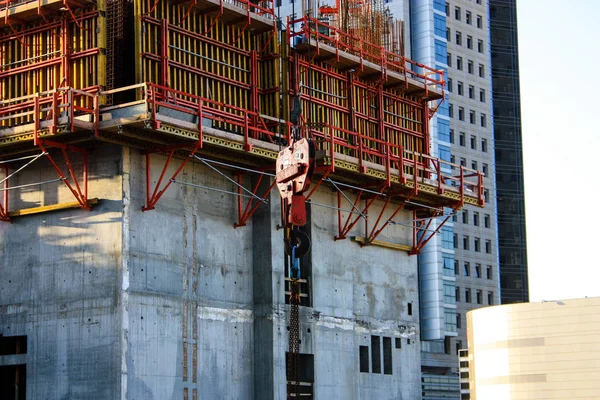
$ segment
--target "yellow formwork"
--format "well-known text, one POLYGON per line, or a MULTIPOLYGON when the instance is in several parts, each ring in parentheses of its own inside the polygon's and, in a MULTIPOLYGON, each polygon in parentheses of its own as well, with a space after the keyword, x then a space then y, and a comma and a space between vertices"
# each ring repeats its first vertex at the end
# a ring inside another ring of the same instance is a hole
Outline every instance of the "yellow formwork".
MULTIPOLYGON (((75 20, 68 12, 54 17, 37 18, 28 23, 15 24, 16 34, 6 28, 0 35, 0 100, 7 100, 55 90, 64 87, 72 87, 78 89, 99 90, 105 85, 106 75, 105 53, 106 37, 104 9, 105 5, 104 0, 99 0, 96 5, 74 10, 75 20)), ((24 116, 18 118, 0 121, 0 128, 30 122, 32 116, 24 116)), ((86 98, 81 97, 78 101, 80 106, 91 107, 86 98)))
MULTIPOLYGON (((165 0, 155 2, 135 1, 136 39, 136 78, 138 83, 149 82, 222 103, 274 117, 278 115, 279 103, 278 89, 279 83, 278 73, 277 40, 274 31, 256 34, 242 24, 228 23, 218 11, 207 13, 189 8, 189 3, 175 4, 165 0)), ((219 124, 221 128, 228 129, 227 124, 219 124)))
MULTIPOLYGON (((378 150, 384 154, 382 141, 391 144, 390 151, 394 156, 400 156, 401 147, 408 152, 427 153, 427 129, 428 107, 424 100, 408 95, 397 89, 385 88, 381 80, 361 78, 355 73, 342 70, 323 62, 317 62, 308 54, 289 60, 291 64, 298 63, 298 78, 297 89, 302 99, 304 117, 316 135, 328 137, 332 135, 337 139, 336 152, 349 155, 358 156, 351 146, 357 146, 362 139, 362 147, 378 150)), ((366 154, 364 160, 383 164, 381 156, 366 154)))

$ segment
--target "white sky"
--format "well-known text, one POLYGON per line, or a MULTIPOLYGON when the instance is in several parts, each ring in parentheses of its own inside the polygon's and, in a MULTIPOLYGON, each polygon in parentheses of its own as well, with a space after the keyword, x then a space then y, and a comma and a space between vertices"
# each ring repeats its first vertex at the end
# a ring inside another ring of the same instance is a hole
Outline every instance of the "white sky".
POLYGON ((531 301, 600 296, 600 257, 596 250, 600 249, 600 123, 593 122, 600 114, 600 1, 592 0, 518 0, 519 51, 523 136, 528 257, 531 301))

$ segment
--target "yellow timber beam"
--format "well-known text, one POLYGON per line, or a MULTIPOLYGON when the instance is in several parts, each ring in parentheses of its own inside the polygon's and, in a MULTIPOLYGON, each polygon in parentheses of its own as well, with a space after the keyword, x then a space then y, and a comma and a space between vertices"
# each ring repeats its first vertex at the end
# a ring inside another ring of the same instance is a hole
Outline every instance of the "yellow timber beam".
MULTIPOLYGON (((398 244, 390 242, 378 240, 372 240, 368 245, 376 246, 396 250, 411 252, 413 249, 410 245, 398 244)), ((359 243, 363 245, 367 242, 365 238, 361 236, 353 236, 351 240, 359 243)))
MULTIPOLYGON (((51 205, 42 206, 12 211, 7 214, 11 218, 22 216, 42 213, 55 211, 74 208, 80 208, 81 206, 80 202, 74 201, 75 202, 70 202, 51 205)), ((99 203, 99 198, 88 199, 88 203, 90 206, 99 203)))

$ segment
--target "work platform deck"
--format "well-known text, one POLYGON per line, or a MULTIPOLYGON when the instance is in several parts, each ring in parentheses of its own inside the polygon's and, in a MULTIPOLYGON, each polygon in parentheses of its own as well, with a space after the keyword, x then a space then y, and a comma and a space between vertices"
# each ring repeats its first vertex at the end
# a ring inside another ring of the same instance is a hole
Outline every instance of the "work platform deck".
POLYGON ((219 20, 227 24, 238 24, 246 27, 256 33, 261 33, 273 30, 275 21, 274 11, 272 8, 264 7, 259 4, 248 1, 230 0, 170 0, 171 4, 181 5, 189 10, 193 10, 202 14, 215 13, 219 13, 219 20))
MULTIPOLYGON (((159 97, 157 86, 150 84, 140 84, 124 89, 132 91, 143 90, 146 94, 144 99, 116 106, 85 109, 78 107, 80 115, 76 115, 69 105, 61 104, 63 111, 53 113, 51 105, 40 110, 58 117, 0 130, 0 159, 35 151, 34 140, 47 139, 66 144, 77 144, 81 146, 95 146, 102 142, 116 143, 152 152, 176 148, 183 157, 200 141, 197 153, 220 160, 226 160, 236 165, 264 170, 273 169, 278 152, 287 142, 289 124, 284 124, 281 134, 264 130, 263 117, 244 110, 199 98, 194 102, 179 100, 163 91, 159 97)), ((464 204, 483 205, 483 179, 479 172, 457 165, 453 165, 426 155, 403 150, 401 158, 391 145, 367 144, 373 138, 359 138, 358 146, 340 144, 348 138, 318 137, 308 126, 307 133, 315 138, 317 149, 322 152, 321 173, 348 183, 373 188, 388 186, 387 191, 401 197, 409 197, 432 206, 460 207, 464 204), (365 142, 363 151, 357 147, 365 142)), ((97 93, 93 98, 115 93, 111 91, 97 93)))
POLYGON ((98 3, 94 0, 79 0, 75 1, 67 0, 52 0, 10 1, 0 4, 0 28, 9 27, 9 21, 13 20, 15 24, 32 21, 38 19, 42 19, 42 12, 51 15, 59 15, 63 12, 72 12, 72 8, 85 7, 98 3))
POLYGON ((313 18, 305 17, 294 20, 288 20, 288 35, 296 52, 306 55, 311 61, 324 62, 333 66, 340 71, 353 70, 356 75, 367 79, 380 80, 384 87, 401 89, 405 94, 422 97, 428 100, 439 100, 444 98, 444 79, 443 72, 408 59, 401 55, 393 53, 380 46, 366 42, 361 38, 353 36, 313 18), (300 25, 300 29, 296 30, 296 25, 300 25))
POLYGON ((311 38, 305 42, 301 42, 294 45, 295 50, 300 53, 308 56, 316 61, 324 62, 336 67, 342 71, 353 70, 357 76, 367 79, 382 79, 386 88, 405 88, 404 92, 408 95, 423 96, 430 100, 437 100, 443 98, 443 91, 441 87, 430 85, 426 81, 413 78, 408 74, 387 70, 379 64, 368 60, 360 56, 341 51, 333 45, 326 42, 311 38))
MULTIPOLYGON (((307 17, 289 22, 286 42, 278 42, 272 3, 212 0, 136 2, 134 36, 139 50, 135 58, 135 69, 120 85, 139 79, 143 83, 107 90, 103 79, 93 82, 86 78, 101 75, 103 63, 114 62, 116 36, 105 40, 113 56, 72 63, 79 79, 65 80, 57 90, 55 84, 34 93, 17 91, 19 79, 33 80, 44 66, 25 58, 14 65, 27 64, 24 70, 11 67, 3 78, 12 89, 0 102, 0 164, 4 198, 0 200, 0 219, 9 221, 12 216, 60 209, 60 205, 43 205, 33 210, 15 210, 9 204, 19 204, 18 189, 47 183, 67 185, 76 200, 72 205, 89 209, 87 164, 93 149, 108 143, 139 149, 146 157, 146 200, 141 209, 148 211, 157 207, 164 192, 173 184, 199 186, 179 175, 190 161, 215 169, 234 185, 232 194, 239 196, 236 227, 245 225, 275 185, 273 181, 266 193, 258 193, 261 179, 273 176, 277 156, 298 129, 315 144, 315 175, 307 200, 322 184, 338 192, 338 206, 326 205, 338 211, 338 239, 344 239, 361 218, 367 227, 369 207, 379 198, 373 230, 362 239, 361 245, 376 244, 378 235, 401 210, 412 211, 413 245, 402 248, 416 255, 454 211, 468 204, 482 207, 485 197, 482 173, 430 156, 429 120, 445 96, 443 71, 433 69, 307 17), (43 156, 59 175, 49 181, 8 186, 8 178, 43 156), (293 117, 291 110, 301 110, 294 127, 288 120, 293 117), (428 230, 435 218, 444 219, 434 229, 428 230), (295 33, 290 27, 302 24, 302 29, 295 33), (388 219, 382 217, 391 209, 396 209, 388 219), (69 157, 81 163, 74 169, 69 157), (243 186, 256 181, 254 189, 243 186), (242 196, 250 197, 242 206, 242 196), (162 170, 151 170, 164 163, 162 170), (350 208, 341 205, 350 201, 350 208)), ((69 22, 80 28, 71 8, 93 3, 76 3, 70 0, 38 0, 9 7, 35 19, 42 7, 58 7, 70 13, 69 22)), ((63 62, 52 71, 53 76, 70 76, 71 64, 62 55, 69 54, 69 41, 64 39, 58 52, 63 62)), ((90 39, 84 56, 101 54, 99 44, 90 39)), ((105 23, 92 21, 86 31, 102 30, 105 23)), ((9 36, 13 49, 22 45, 19 36, 9 36)), ((109 25, 126 19, 114 16, 105 21, 109 25)), ((97 9, 87 17, 104 17, 97 9)), ((47 24, 44 29, 59 29, 47 24)))

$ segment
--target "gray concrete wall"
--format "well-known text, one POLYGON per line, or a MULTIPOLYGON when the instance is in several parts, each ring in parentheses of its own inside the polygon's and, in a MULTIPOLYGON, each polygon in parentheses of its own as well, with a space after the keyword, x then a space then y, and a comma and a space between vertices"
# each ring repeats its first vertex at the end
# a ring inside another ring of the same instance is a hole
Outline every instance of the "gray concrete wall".
MULTIPOLYGON (((127 308, 129 328, 127 355, 128 364, 127 399, 179 399, 186 388, 191 398, 195 389, 201 398, 224 398, 253 399, 253 313, 252 226, 234 229, 233 225, 237 214, 236 197, 227 194, 176 184, 167 190, 154 210, 142 213, 141 207, 145 199, 145 159, 138 151, 130 151, 131 206, 129 210, 130 260, 128 304, 127 308)), ((202 165, 189 163, 178 180, 224 190, 233 190, 233 185, 223 177, 202 165)), ((153 155, 152 160, 153 179, 157 178, 166 158, 153 155)), ((177 160, 170 168, 167 176, 173 172, 181 161, 177 160)))
MULTIPOLYGON (((420 379, 418 329, 418 285, 416 257, 400 251, 371 246, 362 248, 350 239, 334 242, 334 237, 337 233, 337 211, 312 205, 312 227, 313 309, 307 318, 301 321, 304 333, 310 326, 312 340, 307 342, 315 356, 316 398, 389 399, 420 399, 420 379), (401 339, 402 345, 401 349, 392 348, 393 374, 359 373, 359 345, 371 346, 371 335, 382 336, 401 339), (407 305, 412 302, 412 316, 408 316, 407 305)), ((398 225, 387 228, 379 239, 408 245, 411 232, 410 228, 398 225)), ((337 196, 327 187, 315 194, 314 202, 337 205, 337 196)), ((370 225, 374 223, 383 203, 375 202, 370 210, 370 225)), ((361 220, 351 233, 364 236, 364 224, 361 220)), ((399 221, 411 218, 409 213, 402 212, 394 220, 399 221)), ((383 216, 389 218, 393 210, 388 210, 383 216)), ((350 208, 349 203, 342 208, 350 208)))
MULTIPOLYGON (((191 398, 228 399, 286 399, 285 356, 288 346, 289 307, 285 303, 283 232, 275 227, 280 223, 279 193, 272 192, 269 204, 261 206, 247 227, 233 229, 237 211, 236 196, 177 184, 168 189, 153 211, 141 212, 145 199, 145 158, 139 151, 111 147, 94 151, 90 159, 90 196, 103 199, 92 211, 72 210, 19 218, 12 224, 0 224, 1 261, 0 332, 5 335, 28 335, 27 388, 29 398, 69 399, 74 398, 170 399, 191 398)), ((315 398, 380 399, 416 399, 420 397, 417 261, 403 252, 375 247, 362 248, 352 240, 334 241, 337 230, 337 211, 312 205, 310 228, 313 246, 309 256, 312 307, 301 307, 301 353, 314 354, 315 398), (401 348, 392 348, 393 374, 359 373, 359 345, 371 346, 371 335, 401 339, 401 348), (412 303, 412 315, 408 315, 407 304, 412 303)), ((188 164, 178 180, 228 191, 233 189, 232 183, 202 164, 188 164)), ((27 191, 20 196, 24 205, 71 200, 62 187, 27 191)), ((410 227, 390 226, 379 239, 406 244, 410 242, 410 227)), ((338 197, 325 186, 314 195, 315 202, 336 205, 338 197)), ((43 164, 28 171, 27 182, 50 174, 50 169, 43 164)), ((152 159, 153 182, 157 179, 166 157, 154 155, 152 159)), ((364 223, 360 222, 352 234, 364 235, 364 223)), ((167 172, 168 178, 181 161, 177 159, 167 172)), ((402 213, 395 220, 410 219, 411 213, 402 213)))
MULTIPOLYGON (((29 399, 105 399, 118 397, 120 376, 119 359, 120 302, 118 277, 121 264, 121 227, 122 211, 121 150, 117 147, 108 147, 94 152, 90 160, 89 172, 94 184, 90 186, 90 197, 101 197, 103 201, 91 211, 77 209, 20 217, 12 223, 0 222, 0 335, 9 336, 27 335, 27 395, 29 399)), ((42 185, 11 192, 10 200, 15 208, 45 205, 75 200, 63 183, 42 185)), ((44 159, 40 159, 10 180, 12 186, 57 178, 56 173, 44 159)), ((73 166, 80 174, 82 165, 81 159, 74 157, 73 166)))

